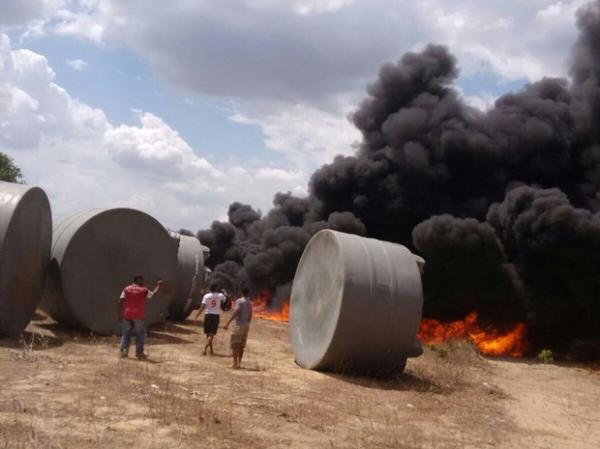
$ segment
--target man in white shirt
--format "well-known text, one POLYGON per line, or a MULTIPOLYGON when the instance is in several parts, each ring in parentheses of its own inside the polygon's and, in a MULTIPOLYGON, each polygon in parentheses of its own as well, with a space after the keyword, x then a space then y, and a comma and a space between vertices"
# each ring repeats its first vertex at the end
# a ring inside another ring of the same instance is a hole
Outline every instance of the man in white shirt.
POLYGON ((205 295, 202 300, 202 303, 195 317, 196 321, 205 309, 206 311, 203 324, 204 332, 207 337, 207 342, 202 355, 206 355, 208 350, 210 351, 210 355, 214 355, 213 348, 213 341, 214 337, 217 333, 220 320, 221 308, 222 303, 227 300, 226 296, 222 293, 218 292, 218 285, 214 282, 210 287, 210 292, 205 295))

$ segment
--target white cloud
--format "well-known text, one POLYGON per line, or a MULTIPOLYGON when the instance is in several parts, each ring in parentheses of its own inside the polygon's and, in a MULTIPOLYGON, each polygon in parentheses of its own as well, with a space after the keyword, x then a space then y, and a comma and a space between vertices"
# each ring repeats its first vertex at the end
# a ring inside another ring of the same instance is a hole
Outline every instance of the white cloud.
POLYGON ((4 26, 6 27, 22 25, 37 21, 48 19, 64 2, 63 0, 0 0, 0 27, 4 26))
MULTIPOLYGON (((265 137, 265 146, 274 151, 281 153, 296 166, 306 171, 312 171, 319 166, 332 160, 334 156, 340 154, 349 155, 355 151, 354 144, 360 140, 360 134, 347 118, 345 112, 340 115, 321 110, 309 104, 298 104, 292 105, 267 105, 263 104, 258 107, 247 107, 248 112, 243 113, 239 111, 230 117, 232 121, 242 124, 249 124, 259 126, 265 137)), ((350 111, 349 105, 344 111, 350 111)))
POLYGON ((67 59, 66 64, 74 70, 80 72, 84 71, 89 65, 85 60, 79 59, 74 59, 72 60, 68 60, 67 59))
POLYGON ((82 36, 98 42, 109 41, 124 43, 146 58, 157 73, 175 86, 196 93, 240 98, 307 103, 338 113, 332 108, 339 96, 361 91, 383 62, 395 61, 407 50, 420 48, 429 41, 448 44, 459 59, 465 75, 489 70, 506 80, 526 78, 531 82, 543 75, 564 74, 566 57, 575 35, 573 13, 588 0, 507 0, 503 2, 482 2, 478 0, 426 0, 419 2, 404 0, 296 0, 285 2, 270 0, 233 0, 225 2, 174 0, 169 8, 151 7, 144 0, 118 1, 79 0, 76 8, 62 8, 48 27, 52 32, 82 36))
POLYGON ((150 113, 139 112, 138 117, 141 127, 121 125, 107 130, 104 137, 109 153, 115 161, 125 168, 140 169, 168 178, 184 176, 193 177, 219 178, 223 175, 205 159, 197 156, 192 149, 179 135, 160 118, 150 113))
POLYGON ((44 57, 28 50, 12 50, 10 41, 6 35, 0 35, 0 108, 0 146, 11 148, 37 148, 43 136, 59 139, 83 138, 97 135, 105 130, 106 119, 102 111, 90 107, 70 97, 61 87, 54 83, 55 74, 44 57))
MULTIPOLYGON (((11 24, 26 23, 29 37, 48 33, 85 38, 100 44, 126 45, 144 58, 157 75, 182 91, 182 96, 211 95, 233 99, 237 107, 230 119, 237 123, 258 126, 264 135, 266 147, 283 155, 289 164, 284 172, 234 160, 231 167, 216 167, 191 148, 159 115, 139 113, 139 126, 112 126, 101 112, 75 100, 53 82, 54 75, 41 55, 12 50, 8 69, 0 67, 0 74, 14 73, 7 83, 0 77, 0 143, 16 149, 57 145, 58 140, 88 142, 80 153, 62 150, 70 164, 83 154, 101 154, 97 165, 124 176, 137 169, 153 182, 140 181, 140 188, 114 183, 127 191, 127 201, 138 201, 165 213, 172 207, 174 216, 191 216, 205 210, 212 217, 222 214, 226 199, 241 199, 263 208, 270 203, 272 190, 305 191, 308 173, 337 154, 349 154, 360 136, 345 118, 383 62, 398 60, 406 50, 419 50, 428 42, 446 43, 458 57, 463 76, 492 72, 503 81, 526 79, 532 81, 546 75, 565 75, 569 49, 576 37, 573 12, 587 0, 508 0, 501 2, 483 2, 479 0, 289 0, 232 0, 228 2, 173 0, 166 9, 141 0, 76 0, 59 2, 42 14, 12 14, 11 24), (24 118, 19 122, 9 119, 17 115, 24 118), (205 197, 196 192, 213 192, 205 197)), ((488 108, 496 98, 483 88, 464 100, 482 109, 488 108)), ((81 171, 71 177, 73 183, 82 179, 94 186, 95 174, 84 178, 81 171)), ((110 201, 122 201, 116 191, 110 201)))
POLYGON ((169 226, 195 228, 208 225, 215 217, 224 215, 229 204, 237 199, 267 210, 270 206, 273 196, 278 191, 304 192, 308 174, 297 170, 286 170, 259 163, 218 167, 199 155, 178 133, 159 117, 149 112, 136 111, 138 122, 136 126, 110 124, 104 113, 72 98, 68 92, 54 82, 55 74, 44 57, 29 50, 12 50, 9 38, 0 34, 0 151, 9 153, 23 170, 27 181, 43 187, 49 194, 54 214, 60 217, 84 208, 127 206, 147 211, 169 226))
POLYGON ((256 178, 260 180, 275 181, 282 181, 297 180, 302 178, 296 173, 290 172, 282 169, 276 168, 263 168, 258 169, 255 174, 256 178))
POLYGON ((275 192, 291 192, 296 195, 304 197, 307 193, 307 182, 310 174, 301 170, 292 169, 288 170, 279 168, 267 167, 244 167, 235 165, 226 169, 225 174, 229 180, 227 190, 227 194, 232 194, 230 202, 237 201, 248 203, 256 207, 265 211, 271 208, 274 195, 275 192), (269 186, 270 191, 268 195, 265 195, 266 186, 269 186))
MULTIPOLYGON (((407 50, 420 50, 427 42, 446 43, 458 58, 463 77, 490 72, 503 81, 536 80, 544 76, 565 74, 568 51, 575 38, 574 11, 587 0, 507 0, 503 2, 482 2, 478 0, 426 0, 419 2, 404 0, 293 0, 286 2, 271 0, 233 0, 225 2, 174 0, 168 8, 150 7, 144 0, 118 1, 81 0, 70 7, 63 7, 45 27, 48 32, 84 37, 99 43, 125 44, 145 58, 160 77, 182 91, 182 96, 211 95, 234 99, 238 106, 231 119, 237 123, 259 126, 265 137, 265 146, 280 153, 299 170, 310 171, 338 154, 349 154, 360 137, 345 117, 363 95, 366 84, 375 77, 382 62, 398 60, 407 50)), ((483 89, 465 99, 474 106, 488 108, 495 98, 483 89)))
POLYGON ((498 97, 488 92, 482 92, 477 95, 465 95, 460 86, 456 86, 457 91, 462 98, 465 103, 470 106, 482 111, 486 111, 492 108, 494 104, 498 97))
POLYGON ((477 0, 456 0, 450 1, 428 0, 421 3, 422 7, 430 12, 433 20, 425 20, 426 30, 424 34, 437 41, 449 45, 451 51, 458 56, 463 73, 469 75, 483 71, 490 71, 505 80, 526 79, 533 82, 543 76, 554 76, 567 74, 566 65, 569 50, 575 39, 577 33, 574 17, 575 11, 590 0, 532 0, 525 2, 518 0, 510 0, 502 2, 481 2, 477 0))
POLYGON ((110 17, 111 11, 108 3, 97 0, 81 0, 75 3, 75 9, 63 8, 57 11, 49 27, 49 31, 55 34, 66 36, 84 37, 101 45, 103 38, 105 29, 100 17, 110 17))
POLYGON ((285 2, 282 2, 278 0, 250 0, 246 2, 251 8, 263 10, 284 9, 288 11, 293 11, 301 15, 319 14, 333 12, 354 3, 354 0, 289 0, 285 2))

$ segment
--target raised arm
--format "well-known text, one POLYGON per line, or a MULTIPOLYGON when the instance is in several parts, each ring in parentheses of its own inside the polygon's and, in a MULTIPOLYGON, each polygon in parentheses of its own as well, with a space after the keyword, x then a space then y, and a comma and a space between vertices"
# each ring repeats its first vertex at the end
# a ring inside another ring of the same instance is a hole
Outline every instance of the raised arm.
POLYGON ((125 290, 123 290, 117 300, 117 317, 118 321, 122 321, 123 319, 123 307, 125 300, 125 290))
POLYGON ((159 290, 163 283, 162 279, 161 279, 159 280, 158 280, 154 289, 154 290, 151 291, 151 295, 149 296, 154 296, 159 290))

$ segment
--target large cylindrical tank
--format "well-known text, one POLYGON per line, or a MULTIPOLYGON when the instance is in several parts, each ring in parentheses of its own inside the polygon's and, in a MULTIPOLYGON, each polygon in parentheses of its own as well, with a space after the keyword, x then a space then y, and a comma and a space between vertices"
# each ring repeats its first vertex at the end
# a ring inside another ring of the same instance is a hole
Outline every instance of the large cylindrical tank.
POLYGON ((204 285, 205 272, 204 269, 204 259, 203 248, 200 242, 196 237, 177 234, 172 236, 178 243, 177 257, 178 261, 177 286, 174 300, 171 303, 169 309, 169 318, 173 320, 184 320, 188 317, 192 310, 192 304, 188 300, 197 300, 204 285))
POLYGON ((407 358, 420 355, 422 351, 420 342, 416 337, 421 318, 423 298, 419 264, 424 261, 401 245, 328 230, 323 230, 314 235, 308 244, 300 260, 292 287, 290 311, 290 338, 297 363, 306 368, 322 370, 374 372, 389 371, 403 371, 407 358))
POLYGON ((45 272, 49 259, 52 231, 52 218, 48 198, 42 189, 19 184, 8 183, 0 181, 0 334, 10 336, 19 335, 31 320, 40 301, 42 292, 45 272))
POLYGON ((120 326, 117 301, 123 288, 132 283, 134 275, 142 275, 148 287, 153 289, 158 279, 163 279, 164 283, 157 295, 147 300, 145 318, 147 325, 166 320, 169 304, 174 297, 177 272, 177 261, 176 248, 166 229, 152 217, 140 211, 124 208, 112 209, 99 209, 82 212, 66 218, 54 228, 51 259, 42 306, 53 318, 65 325, 89 330, 98 334, 110 335, 120 333, 120 326))

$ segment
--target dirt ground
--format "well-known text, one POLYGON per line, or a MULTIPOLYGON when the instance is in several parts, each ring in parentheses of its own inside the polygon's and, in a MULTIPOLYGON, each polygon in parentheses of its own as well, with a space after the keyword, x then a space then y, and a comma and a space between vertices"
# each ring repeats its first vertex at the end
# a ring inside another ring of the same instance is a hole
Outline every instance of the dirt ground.
POLYGON ((30 325, 22 339, 0 339, 0 449, 171 448, 396 448, 600 448, 600 371, 592 367, 559 366, 522 360, 483 359, 466 344, 453 344, 426 350, 422 357, 409 360, 405 375, 384 379, 335 375, 304 370, 294 364, 285 324, 255 320, 251 330, 244 370, 231 371, 227 332, 221 329, 216 341, 216 357, 200 356, 203 337, 197 322, 161 325, 148 332, 149 362, 118 358, 118 337, 98 337, 67 331, 43 318, 30 325))

